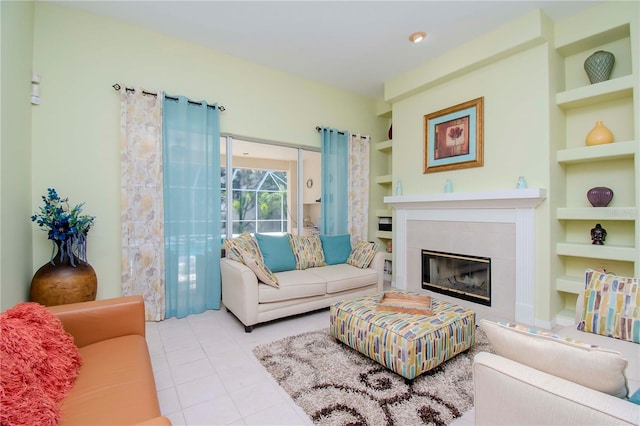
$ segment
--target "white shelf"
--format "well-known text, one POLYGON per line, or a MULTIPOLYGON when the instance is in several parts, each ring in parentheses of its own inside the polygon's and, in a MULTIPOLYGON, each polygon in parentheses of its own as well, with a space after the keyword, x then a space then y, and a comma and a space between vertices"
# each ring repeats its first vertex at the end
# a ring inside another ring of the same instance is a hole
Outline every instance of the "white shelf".
POLYGON ((392 261, 393 255, 392 257, 392 253, 386 252, 385 255, 385 260, 392 261))
POLYGON ((638 250, 633 247, 629 247, 606 245, 599 245, 575 243, 557 243, 556 248, 556 253, 563 256, 582 257, 589 258, 615 260, 634 262, 638 261, 639 255, 638 250))
POLYGON ((557 161, 562 164, 581 163, 586 163, 595 161, 612 160, 632 157, 637 154, 638 144, 636 141, 625 141, 623 142, 616 142, 608 144, 561 150, 557 152, 557 161))
POLYGON ((375 182, 379 184, 385 185, 393 183, 392 182, 392 175, 381 175, 383 176, 378 176, 375 178, 375 182))
POLYGON ((391 217, 392 215, 392 210, 388 209, 380 209, 376 210, 376 216, 379 217, 391 217))
MULTIPOLYGON (((591 27, 584 26, 581 30, 584 32, 581 34, 574 29, 570 32, 560 33, 556 32, 555 37, 556 48, 561 55, 568 56, 589 50, 597 48, 612 41, 630 37, 630 28, 629 24, 625 23, 602 31, 596 31, 595 34, 590 34, 595 30, 591 27)), ((605 21, 602 25, 606 25, 605 21)))
POLYGON ((633 221, 640 217, 640 209, 633 207, 588 207, 584 208, 557 208, 557 219, 562 220, 622 220, 633 221))
POLYGON ((566 276, 557 277, 556 282, 556 290, 561 291, 568 293, 575 294, 580 294, 584 291, 585 283, 585 277, 577 277, 564 275, 566 276))
POLYGON ((575 326, 576 322, 575 317, 576 314, 575 309, 563 309, 557 314, 556 318, 556 322, 558 326, 566 327, 569 326, 575 326))
POLYGON ((379 142, 375 144, 375 148, 379 151, 384 152, 391 151, 392 149, 392 141, 390 140, 386 140, 388 141, 379 142))
POLYGON ((377 238, 384 239, 392 239, 393 236, 392 231, 377 231, 376 234, 377 238))
POLYGON ((612 100, 627 97, 632 97, 635 78, 633 75, 628 75, 619 78, 581 87, 556 94, 556 104, 563 109, 568 109, 582 107, 612 100))

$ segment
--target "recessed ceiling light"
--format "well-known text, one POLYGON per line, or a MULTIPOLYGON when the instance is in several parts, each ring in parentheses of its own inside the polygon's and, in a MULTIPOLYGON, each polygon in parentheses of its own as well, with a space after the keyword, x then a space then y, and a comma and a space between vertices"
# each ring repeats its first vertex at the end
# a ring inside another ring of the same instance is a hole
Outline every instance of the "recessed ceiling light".
POLYGON ((409 36, 409 40, 414 43, 418 43, 425 39, 426 37, 426 33, 424 32, 415 32, 409 36))

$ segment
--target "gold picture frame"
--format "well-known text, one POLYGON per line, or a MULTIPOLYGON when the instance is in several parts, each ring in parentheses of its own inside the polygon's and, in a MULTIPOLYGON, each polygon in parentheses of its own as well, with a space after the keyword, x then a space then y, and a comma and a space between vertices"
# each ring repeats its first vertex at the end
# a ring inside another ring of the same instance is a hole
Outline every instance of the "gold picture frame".
POLYGON ((424 153, 423 174, 483 166, 483 96, 463 103, 434 112, 424 116, 424 153))

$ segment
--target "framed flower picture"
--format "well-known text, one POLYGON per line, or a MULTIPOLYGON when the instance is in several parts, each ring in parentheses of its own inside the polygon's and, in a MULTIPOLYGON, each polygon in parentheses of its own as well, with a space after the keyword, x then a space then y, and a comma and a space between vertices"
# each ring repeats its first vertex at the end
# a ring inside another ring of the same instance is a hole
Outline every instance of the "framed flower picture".
POLYGON ((423 173, 429 173, 483 166, 483 96, 424 116, 424 166, 423 173))

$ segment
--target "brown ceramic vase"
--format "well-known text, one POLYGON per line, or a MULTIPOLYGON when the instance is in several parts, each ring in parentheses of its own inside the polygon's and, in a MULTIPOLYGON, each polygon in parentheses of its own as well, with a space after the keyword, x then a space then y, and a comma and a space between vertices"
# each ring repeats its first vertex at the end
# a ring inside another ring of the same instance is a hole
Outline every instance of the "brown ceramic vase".
POLYGON ((31 281, 30 294, 30 300, 46 306, 51 306, 95 300, 97 291, 97 277, 93 268, 87 263, 74 256, 75 268, 67 255, 64 261, 61 261, 60 245, 53 262, 48 262, 37 271, 31 281))

